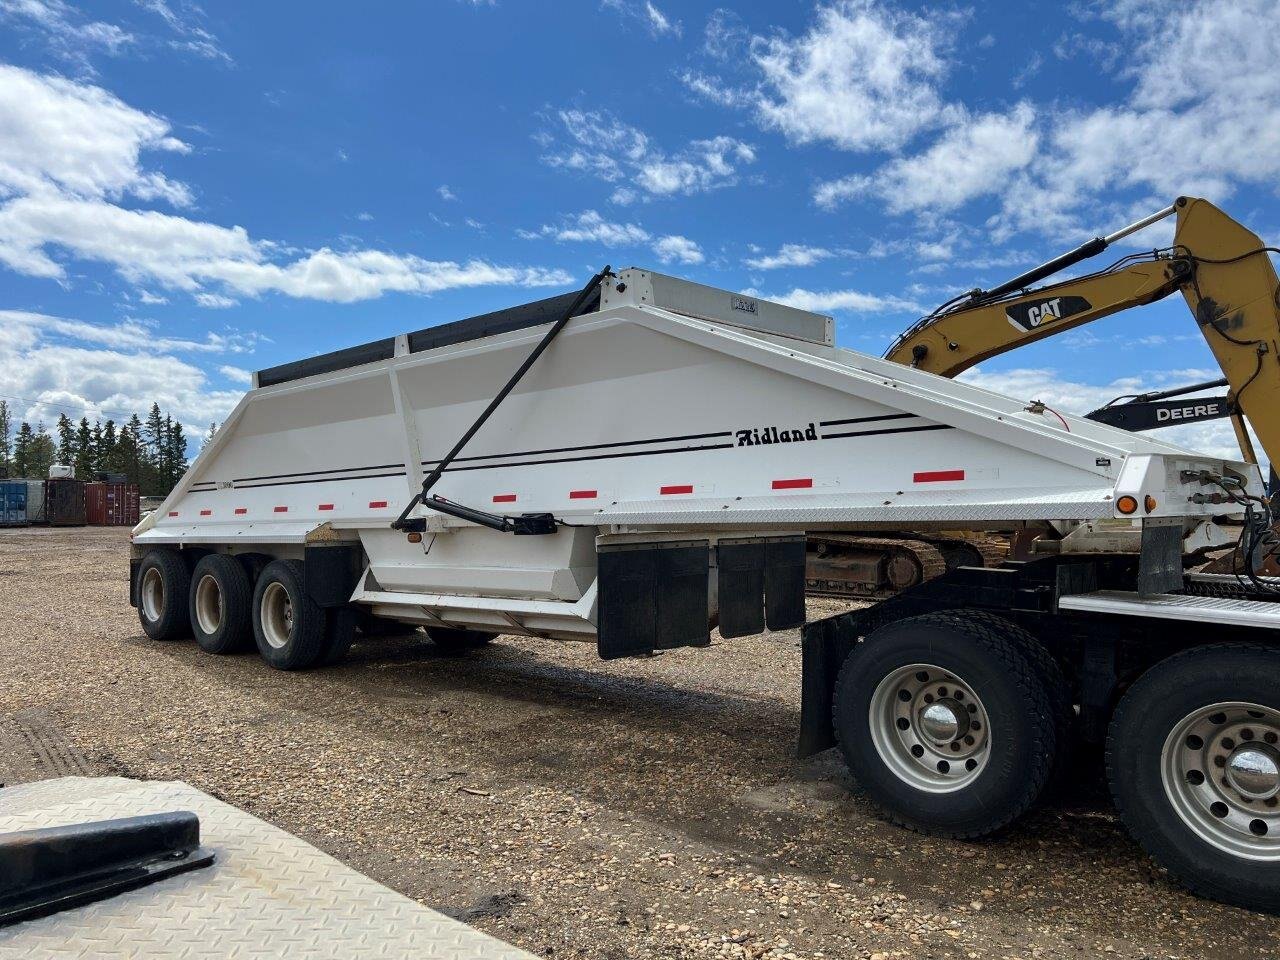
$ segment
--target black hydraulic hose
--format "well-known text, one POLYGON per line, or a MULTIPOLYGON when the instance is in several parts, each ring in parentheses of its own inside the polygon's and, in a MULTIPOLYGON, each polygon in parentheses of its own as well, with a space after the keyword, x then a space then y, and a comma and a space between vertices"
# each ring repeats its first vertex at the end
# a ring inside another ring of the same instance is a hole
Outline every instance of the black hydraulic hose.
POLYGON ((392 525, 392 529, 402 529, 409 515, 417 504, 426 502, 426 496, 452 462, 524 376, 564 327, 578 312, 605 278, 611 275, 611 266, 607 265, 589 281, 560 319, 551 327, 538 344, 470 427, 424 480, 421 491, 412 499, 392 525))

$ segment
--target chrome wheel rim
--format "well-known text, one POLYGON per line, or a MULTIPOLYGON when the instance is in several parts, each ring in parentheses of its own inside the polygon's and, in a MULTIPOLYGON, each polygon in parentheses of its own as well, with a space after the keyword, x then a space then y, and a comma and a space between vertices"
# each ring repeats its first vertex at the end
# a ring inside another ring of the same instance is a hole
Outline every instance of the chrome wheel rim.
POLYGON ((195 602, 196 619, 203 633, 211 636, 220 628, 223 618, 223 605, 221 591, 215 577, 207 574, 201 578, 196 587, 195 602))
POLYGON ((143 611, 148 621, 154 622, 159 620, 163 613, 164 607, 164 590, 163 577, 157 567, 149 567, 143 575, 141 587, 141 596, 143 611))
POLYGON ((964 788, 981 775, 990 757, 991 734, 988 717, 980 698, 966 681, 935 665, 919 663, 899 667, 880 682, 873 693, 869 710, 870 736, 882 760, 898 778, 919 789, 933 793, 950 793, 964 788))
POLYGON ((260 612, 263 634, 268 644, 274 649, 282 649, 289 641, 293 626, 293 609, 287 590, 278 582, 269 583, 263 593, 260 612))
POLYGON ((1262 861, 1280 861, 1280 710, 1249 702, 1221 702, 1193 711, 1173 728, 1163 747, 1161 769, 1164 792, 1180 818, 1200 839, 1233 856, 1262 861))

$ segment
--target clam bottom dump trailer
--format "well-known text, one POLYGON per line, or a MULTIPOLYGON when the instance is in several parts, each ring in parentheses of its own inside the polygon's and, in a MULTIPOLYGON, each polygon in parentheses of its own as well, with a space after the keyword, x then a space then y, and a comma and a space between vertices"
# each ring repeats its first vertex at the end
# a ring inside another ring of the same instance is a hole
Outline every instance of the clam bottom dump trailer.
POLYGON ((386 619, 420 626, 445 648, 477 647, 500 633, 595 642, 601 657, 644 656, 665 648, 708 645, 713 627, 727 638, 804 625, 805 530, 1050 530, 1075 525, 1060 551, 1030 562, 954 570, 878 605, 805 625, 801 752, 838 745, 860 785, 896 822, 941 836, 978 837, 1007 825, 1035 803, 1079 737, 1109 740, 1109 775, 1123 820, 1148 851, 1197 892, 1259 908, 1280 909, 1280 606, 1269 581, 1183 574, 1183 555, 1234 540, 1268 520, 1259 469, 1068 415, 834 346, 831 318, 637 269, 602 272, 583 291, 266 370, 164 504, 133 531, 131 594, 146 632, 157 640, 192 635, 213 654, 254 644, 272 667, 303 669, 342 655, 359 625, 386 619), (1141 536, 1116 535, 1115 527, 1136 518, 1141 536))

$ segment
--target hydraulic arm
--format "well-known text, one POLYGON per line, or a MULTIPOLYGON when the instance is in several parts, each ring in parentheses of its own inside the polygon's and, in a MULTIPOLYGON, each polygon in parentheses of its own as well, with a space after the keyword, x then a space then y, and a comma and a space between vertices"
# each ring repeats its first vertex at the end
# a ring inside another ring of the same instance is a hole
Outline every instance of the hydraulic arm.
POLYGON ((1179 290, 1183 294, 1229 385, 1228 404, 1240 446, 1248 459, 1257 462, 1242 417, 1249 421, 1270 459, 1280 463, 1280 279, 1260 238, 1204 199, 1182 197, 1169 207, 1108 236, 1098 238, 990 290, 974 290, 946 304, 907 330, 884 355, 887 359, 950 377, 984 360, 1127 309, 1157 301, 1179 290), (1174 241, 1169 248, 1124 258, 1102 271, 1032 289, 1031 285, 1098 254, 1118 240, 1170 215, 1178 217, 1174 241))

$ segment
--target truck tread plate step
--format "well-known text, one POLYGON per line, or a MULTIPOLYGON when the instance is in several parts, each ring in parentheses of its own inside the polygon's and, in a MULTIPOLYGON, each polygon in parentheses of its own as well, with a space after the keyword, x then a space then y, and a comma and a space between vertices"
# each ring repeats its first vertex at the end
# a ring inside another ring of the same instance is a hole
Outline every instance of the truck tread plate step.
POLYGON ((1062 597, 1059 601, 1059 608, 1064 610, 1173 619, 1268 629, 1280 628, 1280 604, 1262 601, 1229 598, 1159 594, 1140 598, 1137 593, 1128 591, 1101 590, 1093 592, 1062 597))

